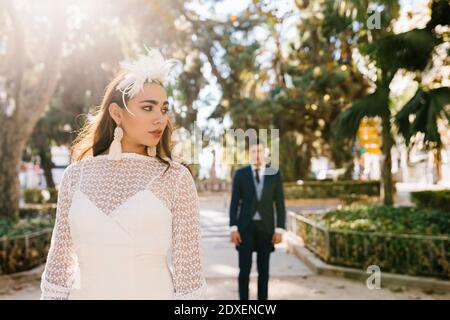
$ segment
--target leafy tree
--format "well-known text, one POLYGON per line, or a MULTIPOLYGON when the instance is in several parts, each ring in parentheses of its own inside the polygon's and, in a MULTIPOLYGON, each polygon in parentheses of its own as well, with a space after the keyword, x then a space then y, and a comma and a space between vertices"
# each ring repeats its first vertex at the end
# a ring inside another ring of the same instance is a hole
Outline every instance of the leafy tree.
POLYGON ((42 115, 56 87, 61 63, 63 38, 65 31, 65 12, 61 9, 60 2, 54 4, 52 9, 40 7, 38 3, 28 3, 24 6, 20 6, 14 1, 2 0, 0 7, 0 29, 3 36, 5 50, 0 51, 0 92, 2 97, 0 103, 0 143, 2 147, 0 151, 0 216, 13 217, 18 215, 20 194, 19 181, 20 162, 25 145, 39 119, 42 115), (33 32, 39 29, 43 32, 33 32))
MULTIPOLYGON (((352 12, 358 12, 357 16, 360 23, 360 35, 358 39, 360 52, 365 55, 375 64, 376 70, 375 91, 356 101, 340 115, 336 122, 338 137, 355 137, 360 121, 365 117, 380 117, 382 122, 382 175, 384 204, 392 206, 395 187, 392 179, 391 168, 391 149, 394 144, 392 122, 392 115, 390 99, 390 84, 397 71, 401 69, 418 72, 424 70, 430 60, 433 50, 440 40, 435 31, 436 25, 444 23, 444 18, 438 12, 442 9, 443 1, 433 1, 431 6, 432 10, 432 18, 424 29, 416 28, 410 31, 397 34, 393 33, 392 27, 393 19, 397 17, 399 5, 397 1, 388 0, 379 2, 365 1, 358 2, 346 1, 340 1, 352 12), (368 18, 367 7, 375 7, 380 4, 384 4, 384 8, 381 12, 381 28, 372 32, 363 27, 368 18)), ((342 29, 328 27, 328 30, 338 36, 342 32, 354 26, 345 22, 338 26, 342 29)), ((329 11, 331 16, 330 21, 338 19, 335 15, 341 16, 342 22, 349 18, 345 14, 329 11)), ((328 5, 330 9, 334 4, 329 0, 328 5)))

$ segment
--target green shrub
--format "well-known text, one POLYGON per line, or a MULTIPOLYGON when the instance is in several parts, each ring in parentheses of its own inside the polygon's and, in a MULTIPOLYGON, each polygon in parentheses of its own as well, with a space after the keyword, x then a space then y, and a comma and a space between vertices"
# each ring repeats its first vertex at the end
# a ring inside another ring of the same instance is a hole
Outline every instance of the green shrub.
POLYGON ((328 263, 338 265, 365 269, 370 265, 378 265, 382 271, 411 275, 432 276, 450 280, 450 213, 441 210, 423 209, 412 207, 391 207, 380 205, 369 205, 367 206, 352 206, 330 211, 322 215, 301 215, 305 218, 297 220, 298 234, 303 240, 307 247, 328 263))
POLYGON ((44 204, 42 205, 28 205, 24 208, 20 208, 19 213, 19 218, 23 219, 30 218, 36 218, 40 216, 50 215, 51 216, 55 216, 56 214, 56 204, 44 204))
POLYGON ((379 196, 380 192, 380 181, 361 181, 347 180, 345 181, 304 181, 303 184, 299 184, 290 182, 284 183, 284 191, 286 199, 317 198, 328 198, 353 197, 351 198, 362 196, 379 196))
POLYGON ((361 231, 403 234, 440 235, 450 235, 450 212, 430 209, 423 209, 405 206, 397 207, 393 207, 381 205, 361 205, 357 206, 345 207, 343 209, 330 211, 325 214, 321 220, 325 226, 331 230, 342 230, 361 231))
POLYGON ((46 202, 49 203, 57 203, 58 191, 58 189, 54 188, 49 188, 47 189, 50 194, 50 199, 46 202))
POLYGON ((28 189, 23 189, 23 196, 25 203, 43 203, 44 201, 44 197, 41 190, 39 189, 34 189, 26 188, 28 189))
POLYGON ((27 219, 0 219, 0 274, 9 274, 28 270, 37 266, 45 262, 47 256, 51 241, 52 232, 55 221, 54 216, 48 215, 42 215, 37 218, 27 219))
POLYGON ((22 219, 0 219, 0 237, 5 236, 9 238, 17 236, 21 236, 30 233, 38 232, 48 228, 52 228, 54 224, 55 220, 53 216, 41 216, 36 218, 22 219))
POLYGON ((417 207, 422 208, 427 208, 443 210, 443 211, 450 212, 450 188, 445 190, 433 191, 421 191, 411 192, 411 200, 415 203, 417 207))
POLYGON ((0 274, 10 274, 29 270, 42 264, 45 263, 48 253, 51 241, 51 232, 46 232, 30 237, 24 237, 9 239, 6 248, 6 252, 2 249, 0 249, 0 274))
POLYGON ((42 189, 34 188, 26 188, 22 190, 25 203, 39 204, 48 203, 56 203, 57 201, 58 190, 55 188, 42 189), (45 201, 44 193, 46 192, 50 193, 49 194, 49 199, 45 201))

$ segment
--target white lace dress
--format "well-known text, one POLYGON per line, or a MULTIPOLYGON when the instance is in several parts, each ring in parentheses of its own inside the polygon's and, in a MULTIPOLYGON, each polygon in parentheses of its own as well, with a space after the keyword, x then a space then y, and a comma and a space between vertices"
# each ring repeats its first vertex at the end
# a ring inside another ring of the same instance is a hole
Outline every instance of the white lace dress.
POLYGON ((170 161, 170 167, 153 157, 132 153, 123 153, 123 159, 118 161, 109 160, 107 155, 92 156, 70 165, 65 169, 58 193, 56 219, 44 272, 41 279, 41 299, 197 299, 205 297, 206 287, 202 266, 198 197, 193 178, 188 169, 176 161, 170 161))

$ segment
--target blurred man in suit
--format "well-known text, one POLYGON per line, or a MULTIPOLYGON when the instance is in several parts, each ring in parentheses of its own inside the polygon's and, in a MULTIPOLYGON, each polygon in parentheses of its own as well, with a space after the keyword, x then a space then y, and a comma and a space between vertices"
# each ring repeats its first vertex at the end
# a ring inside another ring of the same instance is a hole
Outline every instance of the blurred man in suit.
POLYGON ((244 167, 237 170, 233 179, 230 209, 230 240, 238 251, 239 263, 239 295, 241 300, 249 300, 249 279, 252 263, 252 255, 256 250, 257 256, 258 284, 258 300, 268 300, 269 263, 270 255, 275 249, 274 245, 282 241, 282 234, 285 228, 285 220, 286 214, 282 182, 282 176, 280 170, 273 174, 266 174, 270 165, 265 163, 264 155, 265 145, 258 140, 250 144, 250 165, 244 167), (274 203, 276 208, 276 214, 274 210, 274 203))

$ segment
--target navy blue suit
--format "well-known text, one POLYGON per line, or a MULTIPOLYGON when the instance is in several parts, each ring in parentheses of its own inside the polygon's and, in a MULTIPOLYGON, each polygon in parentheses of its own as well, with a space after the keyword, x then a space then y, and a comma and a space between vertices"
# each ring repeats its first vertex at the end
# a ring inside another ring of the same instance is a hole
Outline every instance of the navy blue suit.
POLYGON ((282 182, 282 175, 279 169, 274 175, 268 175, 267 172, 270 166, 266 164, 266 174, 260 178, 265 180, 259 202, 257 195, 252 168, 250 165, 237 170, 233 178, 232 193, 229 215, 230 215, 230 226, 237 226, 242 242, 239 246, 235 246, 239 253, 239 292, 241 300, 248 300, 248 295, 249 277, 251 269, 252 259, 252 253, 257 251, 258 279, 258 299, 265 300, 267 298, 269 271, 269 261, 270 255, 275 249, 272 239, 276 227, 285 229, 285 220, 286 214, 282 182), (261 220, 254 220, 254 215, 258 210, 261 220), (276 211, 274 209, 275 203, 276 211))

